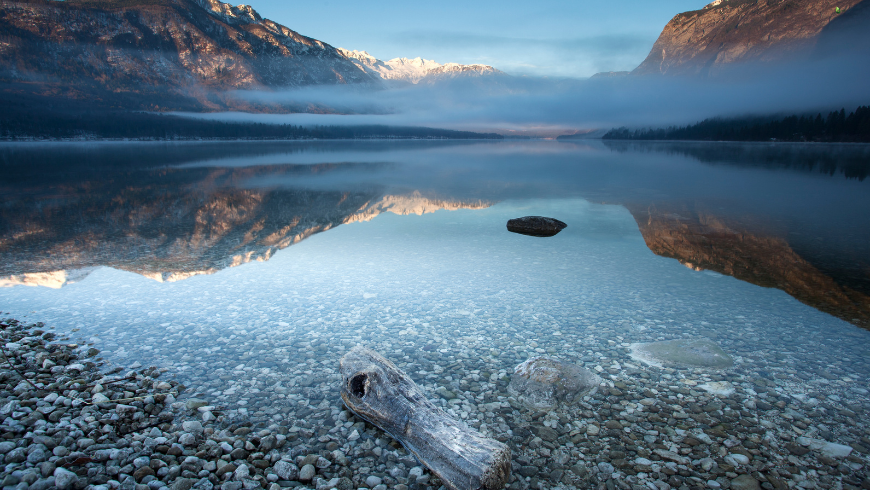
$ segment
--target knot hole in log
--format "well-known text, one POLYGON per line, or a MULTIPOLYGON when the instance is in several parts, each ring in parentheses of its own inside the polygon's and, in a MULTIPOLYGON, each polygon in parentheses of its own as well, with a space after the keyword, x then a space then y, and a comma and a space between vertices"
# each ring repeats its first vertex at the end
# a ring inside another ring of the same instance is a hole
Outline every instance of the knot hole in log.
POLYGON ((359 373, 351 378, 349 385, 349 390, 352 394, 358 398, 363 398, 366 393, 366 387, 367 375, 363 373, 359 373))

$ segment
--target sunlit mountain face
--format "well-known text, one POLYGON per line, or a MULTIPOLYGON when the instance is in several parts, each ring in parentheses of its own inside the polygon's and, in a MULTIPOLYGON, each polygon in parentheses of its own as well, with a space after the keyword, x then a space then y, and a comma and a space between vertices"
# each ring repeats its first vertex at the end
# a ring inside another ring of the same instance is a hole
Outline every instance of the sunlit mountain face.
POLYGON ((569 144, 559 143, 304 143, 140 145, 132 149, 125 145, 13 146, 2 153, 6 179, 0 211, 0 284, 58 287, 84 280, 96 267, 105 266, 133 272, 160 281, 176 281, 256 261, 267 261, 280 250, 338 226, 370 221, 385 213, 401 215, 484 209, 505 201, 576 196, 628 208, 647 247, 657 255, 675 259, 695 271, 714 271, 760 286, 781 289, 802 302, 865 328, 870 320, 870 254, 863 215, 848 217, 837 211, 853 190, 866 186, 867 156, 864 147, 832 146, 822 153, 817 147, 724 144, 646 143, 569 144), (819 182, 822 190, 806 199, 795 191, 810 182, 819 182), (37 159, 45 170, 34 170, 37 159))

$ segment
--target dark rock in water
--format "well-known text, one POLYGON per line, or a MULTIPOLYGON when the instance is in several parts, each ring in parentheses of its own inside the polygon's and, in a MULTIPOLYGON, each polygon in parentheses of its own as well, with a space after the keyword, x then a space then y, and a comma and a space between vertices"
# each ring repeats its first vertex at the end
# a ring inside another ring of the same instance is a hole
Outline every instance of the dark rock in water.
POLYGON ((552 218, 537 216, 526 216, 526 217, 511 219, 507 221, 507 229, 512 232, 531 236, 544 237, 549 237, 555 235, 568 226, 563 222, 552 218))

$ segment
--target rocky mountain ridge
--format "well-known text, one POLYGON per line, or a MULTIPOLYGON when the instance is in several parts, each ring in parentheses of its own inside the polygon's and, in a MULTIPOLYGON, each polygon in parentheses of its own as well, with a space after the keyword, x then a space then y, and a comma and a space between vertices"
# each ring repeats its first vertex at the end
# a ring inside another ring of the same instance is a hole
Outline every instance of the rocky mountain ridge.
POLYGON ((504 73, 488 65, 480 64, 469 65, 454 63, 441 64, 432 60, 427 60, 419 57, 411 59, 403 57, 384 61, 377 59, 365 51, 350 50, 339 48, 339 52, 365 72, 389 81, 409 82, 415 84, 422 82, 430 82, 460 76, 483 76, 504 75, 504 73))
POLYGON ((671 75, 715 75, 727 67, 739 62, 770 63, 805 59, 811 55, 826 29, 836 28, 838 19, 849 17, 853 8, 861 4, 863 0, 716 0, 700 10, 686 12, 676 15, 665 27, 646 58, 631 74, 638 75, 666 74, 671 75))
POLYGON ((64 2, 43 0, 0 0, 0 88, 7 97, 43 97, 48 105, 59 99, 86 100, 96 108, 199 111, 236 110, 255 112, 332 112, 327 106, 282 106, 276 103, 253 102, 236 95, 239 90, 267 91, 313 85, 359 84, 376 86, 401 80, 416 83, 466 75, 489 75, 502 73, 487 65, 440 64, 429 60, 400 58, 383 62, 364 53, 338 49, 263 17, 248 5, 233 6, 218 0, 68 0, 64 2))
POLYGON ((217 0, 128 0, 121 2, 74 0, 59 2, 35 0, 1 0, 0 5, 0 81, 15 91, 89 99, 97 103, 116 100, 132 93, 144 108, 158 109, 191 106, 208 109, 243 108, 244 103, 226 95, 227 91, 243 89, 266 89, 326 84, 378 83, 378 79, 360 69, 328 44, 302 35, 282 25, 263 18, 249 6, 234 7, 217 0))

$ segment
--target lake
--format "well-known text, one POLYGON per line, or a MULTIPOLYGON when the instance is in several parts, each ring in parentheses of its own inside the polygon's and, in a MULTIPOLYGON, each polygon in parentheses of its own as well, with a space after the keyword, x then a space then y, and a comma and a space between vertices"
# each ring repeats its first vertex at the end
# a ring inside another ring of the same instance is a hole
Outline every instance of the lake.
POLYGON ((867 145, 510 141, 400 141, 0 144, 0 315, 44 324, 72 341, 99 349, 107 367, 164 366, 196 396, 218 407, 220 422, 286 427, 298 455, 342 447, 356 471, 378 475, 386 484, 425 487, 433 481, 407 474, 414 462, 383 433, 343 412, 337 361, 356 344, 373 348, 406 372, 439 407, 485 434, 509 444, 513 457, 512 488, 620 486, 726 488, 745 474, 776 489, 786 483, 812 489, 861 484, 867 463, 870 347, 870 150, 867 145), (536 356, 547 356, 588 369, 601 379, 597 388, 545 410, 530 408, 510 387, 516 365, 536 356), (732 361, 726 368, 650 361, 637 353, 646 343, 703 338, 714 342, 732 361), (507 219, 531 215, 550 216, 569 225, 555 237, 539 238, 507 232, 507 219))

